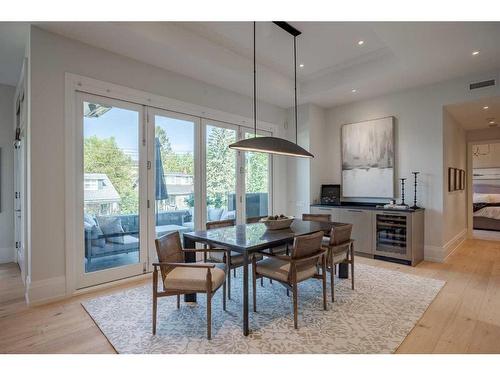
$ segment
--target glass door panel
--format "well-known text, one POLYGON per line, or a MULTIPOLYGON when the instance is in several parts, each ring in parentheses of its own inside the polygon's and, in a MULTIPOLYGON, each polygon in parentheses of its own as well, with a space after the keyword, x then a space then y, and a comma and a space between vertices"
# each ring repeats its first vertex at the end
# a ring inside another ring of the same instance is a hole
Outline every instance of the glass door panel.
POLYGON ((145 148, 142 131, 143 114, 142 107, 110 99, 83 96, 80 105, 82 125, 83 186, 84 276, 80 286, 87 286, 137 274, 142 273, 146 255, 142 245, 146 220, 143 199, 146 181, 141 161, 145 156, 145 148))
MULTIPOLYGON (((253 152, 245 152, 245 219, 260 217, 269 215, 270 198, 269 194, 270 190, 270 154, 253 152)), ((246 131, 245 134, 246 139, 254 137, 254 133, 246 131)), ((256 136, 263 136, 259 134, 256 136)))
POLYGON ((227 147, 232 143, 236 142, 237 138, 237 129, 214 125, 211 121, 205 125, 205 141, 206 209, 206 222, 210 222, 214 221, 236 219, 237 201, 237 180, 236 176, 237 166, 237 152, 227 147))
POLYGON ((152 168, 154 172, 153 195, 155 232, 155 239, 173 231, 185 232, 194 230, 196 221, 195 202, 195 148, 196 120, 189 117, 166 113, 154 113, 154 160, 152 168))

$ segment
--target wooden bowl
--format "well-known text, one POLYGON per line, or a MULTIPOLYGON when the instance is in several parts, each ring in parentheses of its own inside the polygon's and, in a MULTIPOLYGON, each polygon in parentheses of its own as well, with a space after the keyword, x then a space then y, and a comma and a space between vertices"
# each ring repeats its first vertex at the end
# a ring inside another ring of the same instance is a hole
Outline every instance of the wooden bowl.
POLYGON ((266 218, 263 218, 259 221, 262 223, 266 226, 267 230, 277 230, 289 228, 294 220, 294 217, 290 216, 290 217, 281 218, 274 220, 270 220, 266 218))

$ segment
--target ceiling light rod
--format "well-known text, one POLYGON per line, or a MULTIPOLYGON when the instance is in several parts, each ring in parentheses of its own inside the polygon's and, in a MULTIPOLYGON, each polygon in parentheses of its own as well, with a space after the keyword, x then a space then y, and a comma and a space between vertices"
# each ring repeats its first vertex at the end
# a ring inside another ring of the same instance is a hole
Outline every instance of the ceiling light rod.
POLYGON ((242 151, 259 152, 282 155, 309 158, 315 157, 312 154, 298 145, 298 140, 297 87, 297 70, 296 47, 296 37, 302 33, 285 22, 273 22, 278 26, 289 33, 294 37, 294 93, 296 136, 296 142, 294 143, 282 138, 274 137, 257 137, 257 118, 256 65, 256 23, 254 20, 253 25, 253 76, 253 97, 254 133, 254 137, 238 141, 229 145, 229 148, 242 151))

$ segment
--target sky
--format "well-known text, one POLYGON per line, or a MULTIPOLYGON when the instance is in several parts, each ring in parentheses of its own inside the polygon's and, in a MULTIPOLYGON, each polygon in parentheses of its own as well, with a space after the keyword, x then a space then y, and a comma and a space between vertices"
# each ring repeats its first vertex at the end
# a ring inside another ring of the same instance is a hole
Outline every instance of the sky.
MULTIPOLYGON (((114 137, 119 147, 125 150, 129 153, 137 153, 139 141, 139 113, 135 111, 114 107, 104 114, 97 118, 90 118, 84 117, 84 137, 96 136, 100 138, 105 138, 114 137)), ((194 134, 194 124, 188 121, 169 118, 162 116, 155 116, 155 125, 160 126, 166 130, 167 135, 170 140, 173 151, 178 153, 193 152, 194 134)))

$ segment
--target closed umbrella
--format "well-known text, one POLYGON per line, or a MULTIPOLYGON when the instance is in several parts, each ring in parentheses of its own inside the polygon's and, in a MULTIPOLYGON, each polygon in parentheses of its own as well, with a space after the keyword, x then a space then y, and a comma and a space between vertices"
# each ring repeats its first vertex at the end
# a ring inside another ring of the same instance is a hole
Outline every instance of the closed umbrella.
POLYGON ((157 205, 157 224, 158 222, 158 215, 159 211, 158 206, 158 201, 168 199, 168 195, 167 188, 164 175, 164 170, 161 155, 161 145, 160 141, 157 136, 155 139, 155 198, 157 205))

